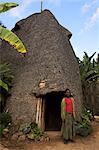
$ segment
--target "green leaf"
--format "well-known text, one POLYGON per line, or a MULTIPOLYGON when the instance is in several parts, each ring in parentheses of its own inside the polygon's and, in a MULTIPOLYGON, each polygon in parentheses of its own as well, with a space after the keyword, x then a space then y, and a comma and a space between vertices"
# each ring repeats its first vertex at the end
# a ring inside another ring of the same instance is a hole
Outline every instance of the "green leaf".
POLYGON ((7 11, 13 8, 18 6, 18 4, 9 2, 10 3, 6 2, 8 3, 0 3, 0 13, 6 12, 7 11))
POLYGON ((95 51, 92 55, 92 56, 89 57, 89 61, 91 61, 92 57, 93 58, 96 53, 95 51))
POLYGON ((16 35, 11 31, 1 26, 0 27, 0 37, 1 39, 6 41, 11 45, 18 50, 18 52, 22 53, 26 53, 27 52, 25 48, 25 47, 22 42, 17 36, 18 35, 16 35))
POLYGON ((2 74, 3 75, 5 73, 9 72, 10 71, 9 66, 6 62, 5 64, 0 64, 0 78, 2 74))
POLYGON ((34 140, 34 135, 31 131, 29 134, 27 134, 28 139, 34 140))
POLYGON ((5 83, 0 79, 0 86, 6 90, 7 92, 8 90, 8 85, 5 83))

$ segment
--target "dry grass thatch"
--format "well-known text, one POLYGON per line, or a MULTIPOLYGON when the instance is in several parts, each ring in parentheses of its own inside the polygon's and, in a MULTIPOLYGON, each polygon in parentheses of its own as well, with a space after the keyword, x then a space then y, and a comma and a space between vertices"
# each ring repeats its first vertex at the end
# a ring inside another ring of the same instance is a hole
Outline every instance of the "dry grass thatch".
POLYGON ((2 55, 1 61, 5 63, 5 61, 10 63, 15 75, 14 83, 12 91, 12 95, 8 101, 7 106, 12 114, 14 122, 17 123, 17 119, 20 122, 25 120, 29 120, 35 118, 36 104, 36 100, 33 94, 40 95, 44 95, 53 91, 63 91, 67 88, 70 88, 73 94, 75 95, 77 110, 81 112, 81 108, 82 94, 80 76, 79 71, 79 67, 77 62, 76 57, 70 42, 70 37, 73 35, 69 31, 61 26, 57 21, 51 12, 46 10, 41 13, 31 15, 27 18, 20 21, 16 24, 13 30, 22 40, 28 50, 28 54, 27 54, 26 58, 22 58, 14 49, 4 42, 2 44, 0 48, 0 52, 2 55))

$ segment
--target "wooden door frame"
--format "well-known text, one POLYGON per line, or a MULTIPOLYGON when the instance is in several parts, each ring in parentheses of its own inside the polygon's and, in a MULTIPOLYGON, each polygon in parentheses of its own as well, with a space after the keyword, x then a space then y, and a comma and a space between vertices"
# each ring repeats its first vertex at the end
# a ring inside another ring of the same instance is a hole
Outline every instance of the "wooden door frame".
POLYGON ((45 131, 45 99, 43 98, 37 98, 37 102, 36 111, 36 123, 37 123, 39 128, 43 131, 45 131))

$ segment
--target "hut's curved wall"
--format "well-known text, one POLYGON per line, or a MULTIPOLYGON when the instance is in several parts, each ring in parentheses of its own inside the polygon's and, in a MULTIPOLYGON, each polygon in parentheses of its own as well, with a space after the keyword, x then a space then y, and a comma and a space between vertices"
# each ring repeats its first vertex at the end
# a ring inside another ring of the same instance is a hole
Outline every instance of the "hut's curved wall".
POLYGON ((28 54, 27 54, 26 58, 22 58, 20 54, 7 44, 3 43, 0 49, 2 56, 1 61, 4 62, 9 62, 15 75, 14 82, 12 90, 12 95, 9 99, 7 103, 7 107, 12 115, 13 122, 16 124, 22 122, 26 122, 35 119, 36 105, 36 99, 33 95, 33 93, 40 94, 44 94, 49 93, 53 91, 63 91, 67 88, 70 88, 75 97, 76 105, 76 109, 79 113, 81 112, 82 94, 81 84, 79 71, 79 67, 74 52, 70 43, 69 38, 71 37, 71 33, 67 30, 66 30, 60 25, 59 24, 52 14, 47 10, 39 14, 35 14, 17 23, 14 29, 13 30, 22 40, 28 50, 28 54), (45 87, 42 89, 39 88, 39 84, 43 79, 45 82, 45 87))

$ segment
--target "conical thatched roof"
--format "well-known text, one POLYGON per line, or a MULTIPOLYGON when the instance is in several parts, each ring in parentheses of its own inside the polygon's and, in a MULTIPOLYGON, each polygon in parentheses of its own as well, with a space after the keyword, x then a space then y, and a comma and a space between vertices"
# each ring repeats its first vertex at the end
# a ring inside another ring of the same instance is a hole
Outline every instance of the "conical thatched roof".
MULTIPOLYGON (((23 108, 22 108, 23 104, 26 109, 27 106, 28 111, 29 111, 33 110, 33 114, 35 114, 35 109, 34 111, 32 105, 34 104, 32 96, 34 93, 39 96, 39 95, 43 95, 49 93, 53 91, 63 91, 67 88, 70 88, 72 92, 77 100, 77 105, 79 105, 79 109, 80 109, 82 97, 81 83, 80 78, 79 72, 79 68, 74 51, 70 43, 70 38, 72 35, 69 31, 61 26, 57 21, 51 12, 47 10, 46 10, 41 13, 35 14, 32 15, 27 18, 20 21, 16 24, 13 30, 22 40, 28 50, 28 54, 27 54, 26 58, 22 58, 18 52, 14 50, 14 49, 4 42, 3 43, 0 49, 1 52, 2 50, 2 56, 1 61, 3 62, 7 62, 11 63, 12 68, 15 74, 14 85, 12 91, 12 95, 9 101, 10 109, 11 113, 17 113, 18 110, 20 115, 21 112, 22 114, 22 110, 24 111, 24 115, 27 110, 25 112, 23 108), (43 86, 44 87, 40 88, 40 83, 43 82, 43 86), (16 106, 12 106, 14 102, 16 106), (29 106, 28 108, 28 103, 30 103, 29 106), (22 103, 24 100, 24 104, 22 103), (17 107, 17 109, 14 108, 17 107)), ((17 118, 18 116, 15 115, 17 118)))

